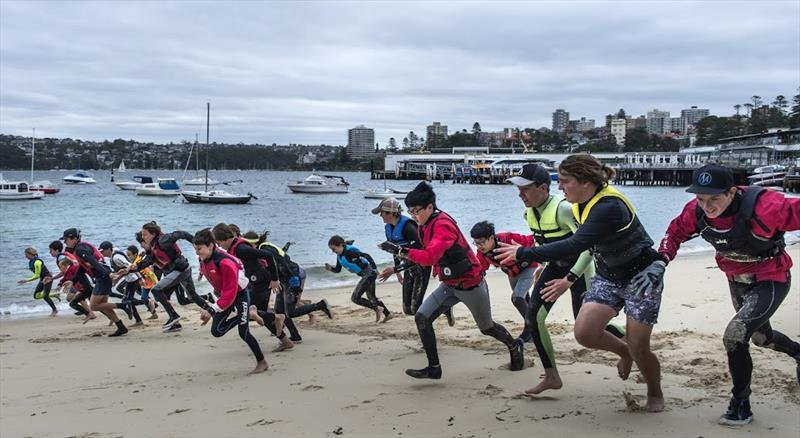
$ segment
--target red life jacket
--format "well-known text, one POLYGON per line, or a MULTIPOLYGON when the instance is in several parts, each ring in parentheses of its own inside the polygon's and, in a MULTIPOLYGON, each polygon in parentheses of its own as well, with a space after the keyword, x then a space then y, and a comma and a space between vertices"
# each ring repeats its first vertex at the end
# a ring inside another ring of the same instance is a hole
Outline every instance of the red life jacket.
MULTIPOLYGON (((92 250, 94 258, 100 263, 104 263, 104 258, 101 252, 94 246, 87 242, 81 241, 76 244, 76 249, 78 245, 86 245, 92 250)), ((86 261, 80 258, 76 257, 79 264, 86 272, 90 276, 95 276, 91 265, 86 261)))
MULTIPOLYGON (((243 244, 252 247, 254 246, 251 243, 240 237, 236 237, 233 241, 228 251, 230 255, 236 256, 236 250, 239 246, 243 244)), ((266 259, 258 259, 258 261, 265 269, 270 265, 266 259)))
POLYGON ((174 260, 182 254, 181 250, 177 243, 173 243, 171 247, 165 250, 158 245, 158 240, 161 236, 160 234, 153 238, 150 250, 150 253, 154 256, 156 265, 163 270, 167 268, 174 260))
POLYGON ((65 252, 58 255, 70 259, 71 263, 65 271, 59 284, 60 285, 67 281, 73 281, 75 274, 78 270, 79 266, 79 261, 77 257, 73 253, 69 252, 65 252))

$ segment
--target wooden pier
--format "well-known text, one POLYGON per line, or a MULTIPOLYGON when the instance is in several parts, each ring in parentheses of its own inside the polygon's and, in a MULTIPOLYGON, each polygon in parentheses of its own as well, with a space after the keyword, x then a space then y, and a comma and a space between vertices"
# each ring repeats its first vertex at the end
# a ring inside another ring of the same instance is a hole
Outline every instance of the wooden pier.
MULTIPOLYGON (((651 186, 689 186, 692 182, 692 177, 695 167, 685 167, 681 168, 675 167, 622 167, 616 169, 617 173, 615 184, 622 185, 651 186)), ((749 172, 747 168, 732 168, 735 185, 747 185, 749 182, 747 177, 749 172)))

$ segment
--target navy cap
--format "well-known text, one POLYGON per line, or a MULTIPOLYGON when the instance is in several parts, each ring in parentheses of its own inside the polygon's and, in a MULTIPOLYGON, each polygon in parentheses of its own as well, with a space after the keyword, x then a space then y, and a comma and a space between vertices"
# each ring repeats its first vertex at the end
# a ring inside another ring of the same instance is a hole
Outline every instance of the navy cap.
POLYGON ((523 166, 519 175, 508 179, 505 181, 520 186, 527 186, 532 184, 541 185, 550 183, 551 179, 549 172, 541 165, 534 163, 528 163, 523 166))
POLYGON ((113 249, 113 244, 109 241, 104 241, 98 246, 99 250, 108 250, 113 249))
POLYGON ((716 164, 707 164, 694 171, 692 178, 692 183, 690 187, 686 189, 686 192, 698 194, 719 194, 727 191, 734 186, 733 173, 729 168, 716 164))
POLYGON ((59 240, 64 240, 68 238, 80 238, 80 233, 78 229, 74 228, 69 228, 64 231, 63 234, 62 238, 59 240))

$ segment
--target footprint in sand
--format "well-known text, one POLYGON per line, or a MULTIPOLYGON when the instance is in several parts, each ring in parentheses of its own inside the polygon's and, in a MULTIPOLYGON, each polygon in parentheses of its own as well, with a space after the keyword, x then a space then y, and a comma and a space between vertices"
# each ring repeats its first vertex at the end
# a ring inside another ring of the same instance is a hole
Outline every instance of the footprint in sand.
POLYGON ((323 386, 315 385, 309 385, 303 388, 302 387, 302 391, 318 391, 325 388, 323 386))

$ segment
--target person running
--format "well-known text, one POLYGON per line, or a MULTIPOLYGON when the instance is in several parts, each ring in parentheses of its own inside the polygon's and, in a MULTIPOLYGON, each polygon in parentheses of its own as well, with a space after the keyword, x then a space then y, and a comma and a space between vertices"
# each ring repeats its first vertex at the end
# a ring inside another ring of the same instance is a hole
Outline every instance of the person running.
POLYGON ((493 320, 488 287, 481 271, 479 261, 459 229, 455 220, 437 207, 435 193, 430 185, 422 181, 406 196, 405 203, 408 211, 419 225, 419 239, 423 249, 406 248, 387 241, 381 245, 384 250, 422 266, 432 266, 432 272, 440 281, 439 286, 427 296, 415 314, 415 321, 428 361, 428 366, 421 369, 406 369, 406 374, 414 378, 441 379, 442 372, 432 323, 439 315, 461 301, 467 306, 481 332, 500 341, 508 348, 511 357, 509 369, 515 371, 524 369, 524 355, 522 342, 514 339, 504 327, 493 320))
MULTIPOLYGON (((154 285, 158 283, 158 279, 150 268, 146 268, 139 271, 138 290, 141 299, 148 303, 147 304, 148 309, 151 313, 150 320, 159 319, 156 311, 157 305, 153 299, 149 297, 150 291, 154 285)), ((129 245, 126 250, 126 256, 133 264, 140 263, 142 258, 137 247, 134 245, 129 245)))
POLYGON ((125 252, 114 248, 110 241, 103 241, 98 248, 102 255, 109 259, 112 271, 112 285, 117 284, 116 290, 121 296, 121 307, 128 315, 129 319, 134 318, 135 322, 131 327, 143 326, 143 322, 136 308, 137 305, 149 306, 146 300, 135 299, 135 294, 140 289, 139 282, 140 276, 136 273, 130 273, 122 275, 120 271, 127 269, 132 264, 125 252))
POLYGON ((205 310, 209 308, 209 303, 198 295, 193 281, 191 267, 177 243, 180 239, 192 242, 193 236, 185 231, 177 231, 170 233, 163 233, 160 227, 154 220, 143 225, 141 231, 141 238, 147 246, 146 255, 139 264, 133 264, 123 272, 137 272, 152 265, 157 266, 162 272, 162 276, 158 283, 150 290, 158 303, 162 306, 169 316, 168 320, 162 326, 164 331, 176 331, 181 330, 180 317, 168 299, 172 292, 178 285, 182 285, 184 289, 198 306, 205 310))
MULTIPOLYGON (((378 280, 382 282, 389 278, 392 274, 396 274, 399 281, 402 285, 402 292, 403 312, 407 315, 414 315, 419 307, 425 295, 431 274, 431 266, 424 267, 399 257, 393 257, 394 266, 383 269, 378 275, 378 280), (406 278, 402 277, 405 270, 406 278)), ((380 215, 385 225, 384 229, 386 240, 401 246, 418 249, 422 248, 419 238, 417 223, 412 219, 402 214, 402 208, 398 200, 393 197, 385 198, 376 208, 371 210, 373 214, 380 215)), ((452 307, 445 312, 450 327, 454 326, 455 322, 452 312, 452 307)))
POLYGON ((514 244, 519 244, 526 248, 534 246, 534 236, 525 236, 520 234, 508 232, 496 233, 494 225, 487 221, 481 221, 472 227, 470 234, 478 250, 477 256, 480 263, 482 272, 486 272, 490 266, 498 267, 507 275, 512 291, 511 302, 525 320, 525 327, 520 339, 530 341, 530 335, 526 340, 525 335, 532 332, 527 326, 527 314, 530 297, 529 293, 534 283, 535 273, 539 266, 537 262, 518 262, 511 265, 505 265, 496 260, 494 252, 499 243, 514 244))
POLYGON ((617 366, 620 378, 627 380, 634 360, 647 384, 647 401, 645 409, 650 412, 661 412, 664 408, 664 400, 660 382, 660 363, 650 349, 650 339, 653 327, 657 321, 663 287, 662 277, 658 277, 643 290, 636 287, 641 278, 664 264, 653 247, 653 243, 627 198, 607 183, 615 176, 615 170, 587 154, 577 154, 566 157, 559 165, 559 185, 568 201, 572 203, 573 214, 579 226, 573 235, 565 239, 530 248, 502 244, 497 251, 500 263, 512 263, 518 261, 543 262, 575 257, 588 249, 592 251, 598 269, 584 298, 574 329, 576 340, 585 347, 613 352, 620 356, 617 366), (608 322, 624 307, 626 315, 626 343, 607 331, 608 322))
MULTIPOLYGON (((529 304, 526 315, 526 326, 522 338, 525 342, 533 341, 546 375, 539 384, 525 391, 526 394, 538 394, 546 390, 557 390, 564 386, 557 368, 554 349, 546 323, 546 319, 558 298, 570 289, 573 316, 577 318, 584 296, 594 272, 594 265, 590 251, 584 251, 579 254, 570 254, 558 259, 546 262, 531 292, 529 304)), ((525 207, 523 215, 537 245, 543 245, 567 239, 576 232, 577 226, 571 204, 559 194, 550 193, 551 176, 543 166, 534 163, 530 163, 523 166, 521 173, 507 181, 517 186, 519 196, 525 207)), ((609 323, 605 329, 617 338, 624 338, 624 328, 609 323)))
POLYGON ((28 267, 31 271, 34 274, 26 279, 19 280, 18 284, 22 285, 34 281, 39 280, 33 294, 34 299, 43 299, 51 309, 50 317, 56 317, 58 314, 58 310, 53 302, 50 294, 52 285, 53 278, 48 268, 45 266, 44 261, 39 258, 37 250, 31 246, 25 249, 24 253, 29 262, 28 267))
MULTIPOLYGON (((91 290, 90 306, 91 310, 101 312, 117 327, 116 331, 107 336, 111 337, 118 337, 126 334, 128 330, 120 318, 116 315, 115 311, 119 306, 108 301, 112 286, 111 269, 104 262, 103 256, 98 249, 89 243, 81 240, 80 233, 76 228, 70 228, 64 231, 62 239, 67 247, 72 249, 77 259, 79 267, 75 275, 76 279, 91 277, 94 281, 94 286, 91 290)), ((84 293, 88 288, 84 285, 84 293)))
POLYGON ((200 270, 219 296, 217 301, 203 309, 201 313, 202 326, 211 321, 211 332, 214 337, 222 337, 234 327, 238 327, 239 336, 248 346, 256 358, 256 366, 249 374, 262 373, 268 369, 268 365, 257 341, 249 331, 249 309, 250 305, 249 294, 246 288, 249 281, 244 275, 244 268, 238 260, 216 246, 211 229, 207 228, 197 232, 192 239, 195 251, 199 258, 200 270), (232 318, 228 318, 234 310, 237 314, 232 318))
POLYGON ((377 266, 370 255, 361 251, 350 242, 346 242, 341 236, 335 235, 329 239, 328 246, 331 251, 338 256, 335 267, 325 262, 326 271, 338 273, 344 268, 360 277, 359 281, 351 295, 351 301, 360 306, 371 309, 375 312, 376 322, 385 323, 393 318, 386 306, 376 295, 377 266), (368 299, 362 298, 365 293, 368 299))
MULTIPOLYGON (((800 230, 800 199, 784 197, 781 193, 755 186, 736 187, 731 169, 715 164, 708 164, 694 171, 691 185, 686 191, 695 195, 684 207, 681 213, 672 220, 657 250, 666 264, 674 259, 682 243, 699 236, 714 247, 718 266, 726 276, 733 305, 736 312, 724 331, 723 342, 727 354, 728 366, 732 381, 732 394, 728 409, 718 420, 719 424, 730 426, 742 426, 754 421, 749 400, 751 392, 752 361, 749 350, 749 341, 760 347, 769 348, 794 358, 797 365, 797 379, 800 384, 800 344, 772 327, 769 320, 779 307, 790 290, 792 260, 785 248, 784 232, 800 230)), ((662 267, 650 274, 656 279, 664 274, 662 267)), ((645 278, 642 285, 646 285, 652 280, 645 278)))
POLYGON ((87 300, 90 296, 92 287, 85 275, 82 277, 87 282, 76 281, 75 274, 77 273, 79 266, 77 257, 69 249, 65 250, 63 243, 59 240, 51 242, 49 246, 51 256, 56 259, 60 273, 53 277, 53 279, 61 278, 57 286, 62 290, 66 292, 66 297, 70 305, 75 311, 75 315, 84 316, 83 320, 84 324, 90 320, 96 319, 96 316, 90 307, 87 300))
POLYGON ((277 263, 272 252, 257 249, 244 239, 237 236, 229 226, 223 223, 219 223, 211 230, 217 245, 241 261, 244 268, 244 274, 249 280, 250 305, 249 317, 265 327, 278 338, 280 344, 276 351, 283 351, 293 348, 293 344, 283 331, 283 324, 286 316, 282 314, 277 314, 267 309, 268 297, 272 292, 281 293, 281 284, 279 280, 277 263))

